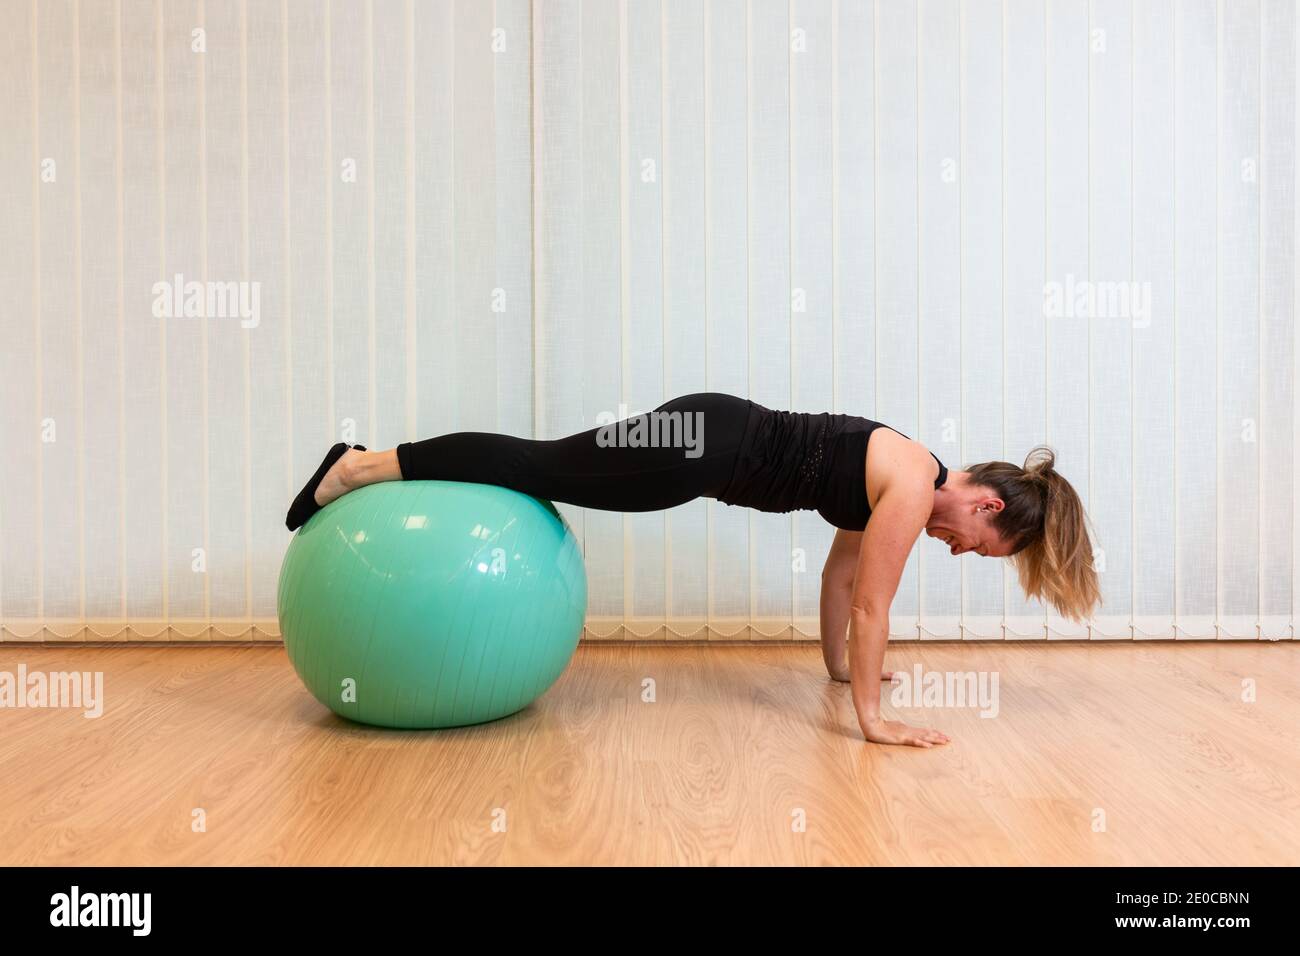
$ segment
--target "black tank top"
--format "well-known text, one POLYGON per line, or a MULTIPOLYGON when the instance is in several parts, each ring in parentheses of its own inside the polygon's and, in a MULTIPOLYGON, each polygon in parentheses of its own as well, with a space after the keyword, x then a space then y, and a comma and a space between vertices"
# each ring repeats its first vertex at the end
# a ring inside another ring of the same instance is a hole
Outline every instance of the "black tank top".
MULTIPOLYGON (((814 510, 835 527, 852 531, 863 531, 870 515, 866 486, 865 464, 868 439, 875 429, 890 427, 862 417, 839 414, 774 411, 751 401, 748 420, 731 480, 718 499, 724 503, 780 513, 796 510, 814 510)), ((940 488, 947 479, 947 469, 932 452, 940 467, 934 488, 940 488)))

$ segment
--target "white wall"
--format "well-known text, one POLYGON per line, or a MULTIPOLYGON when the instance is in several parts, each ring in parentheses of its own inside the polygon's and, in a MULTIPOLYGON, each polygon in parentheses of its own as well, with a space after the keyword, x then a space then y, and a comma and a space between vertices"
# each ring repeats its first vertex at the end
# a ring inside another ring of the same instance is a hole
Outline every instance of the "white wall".
MULTIPOLYGON (((895 637, 1292 637, 1297 600, 1296 183, 1295 0, 662 0, 502 0, 484 1, 2 0, 0 42, 0 444, 0 636, 11 639, 272 637, 285 505, 333 440, 380 446, 460 428, 554 437, 594 425, 598 413, 643 410, 689 390, 727 390, 776 407, 877 417, 922 440, 952 467, 1052 444, 1096 522, 1106 604, 1090 628, 1078 629, 1024 600, 1007 568, 922 540, 909 563, 895 607, 895 637), (189 279, 259 283, 259 320, 155 318, 153 283, 179 273, 189 279), (1151 307, 1089 316, 1045 314, 1045 292, 1135 282, 1151 307)), ((700 501, 664 514, 626 516, 566 509, 587 549, 592 637, 789 637, 816 633, 818 571, 832 532, 816 515, 768 516, 700 501)))

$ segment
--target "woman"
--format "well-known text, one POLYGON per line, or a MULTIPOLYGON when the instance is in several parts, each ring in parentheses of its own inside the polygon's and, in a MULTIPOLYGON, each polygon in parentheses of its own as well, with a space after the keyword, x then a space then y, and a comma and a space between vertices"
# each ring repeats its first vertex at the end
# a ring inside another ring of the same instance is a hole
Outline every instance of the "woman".
POLYGON ((832 679, 852 682, 854 707, 864 736, 871 742, 929 747, 949 741, 940 731, 916 728, 881 717, 879 683, 888 633, 888 612, 908 556, 921 531, 948 544, 952 553, 1012 558, 1027 596, 1046 600, 1066 617, 1084 619, 1100 599, 1085 513, 1076 491, 1055 471, 1052 451, 1034 448, 1023 467, 993 461, 952 473, 920 444, 877 422, 855 416, 774 411, 748 400, 720 393, 698 393, 675 399, 646 414, 553 441, 536 441, 489 433, 454 433, 377 452, 336 443, 291 506, 286 525, 293 531, 323 506, 351 490, 376 482, 407 479, 435 479, 497 484, 539 497, 589 508, 629 512, 662 510, 702 497, 770 512, 813 509, 838 529, 823 569, 820 609, 823 658, 832 679))

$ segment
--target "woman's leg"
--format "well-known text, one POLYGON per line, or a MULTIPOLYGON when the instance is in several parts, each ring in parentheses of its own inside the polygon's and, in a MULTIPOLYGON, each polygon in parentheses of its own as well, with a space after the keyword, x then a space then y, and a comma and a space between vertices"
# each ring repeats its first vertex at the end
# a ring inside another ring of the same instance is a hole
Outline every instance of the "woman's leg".
POLYGON ((484 432, 459 432, 400 446, 385 452, 348 452, 322 483, 316 497, 318 505, 364 484, 397 479, 433 479, 496 484, 549 500, 603 510, 635 512, 667 509, 701 496, 717 496, 730 479, 749 414, 750 402, 720 393, 699 393, 675 399, 648 413, 552 441, 538 441, 484 432))

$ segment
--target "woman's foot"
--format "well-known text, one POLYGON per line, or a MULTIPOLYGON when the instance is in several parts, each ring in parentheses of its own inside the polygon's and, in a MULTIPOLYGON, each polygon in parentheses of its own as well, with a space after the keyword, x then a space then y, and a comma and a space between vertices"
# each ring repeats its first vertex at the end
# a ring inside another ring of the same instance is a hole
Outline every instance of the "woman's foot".
POLYGON ((364 446, 355 446, 346 451, 336 460, 317 485, 313 497, 318 507, 323 507, 358 486, 353 479, 353 474, 357 469, 358 460, 367 454, 364 446))
POLYGON ((341 442, 331 447, 313 476, 301 490, 292 503, 286 518, 286 525, 289 530, 295 531, 326 504, 343 494, 348 488, 342 486, 342 470, 338 466, 346 456, 364 453, 364 446, 356 446, 352 448, 341 442), (320 494, 321 487, 332 474, 334 478, 326 487, 327 496, 322 500, 320 494))
POLYGON ((343 443, 338 443, 330 449, 310 481, 300 491, 289 511, 286 521, 289 530, 296 530, 318 511, 346 493, 373 483, 403 479, 396 449, 373 453, 358 445, 350 447, 343 443))

